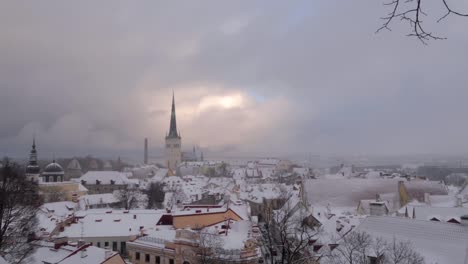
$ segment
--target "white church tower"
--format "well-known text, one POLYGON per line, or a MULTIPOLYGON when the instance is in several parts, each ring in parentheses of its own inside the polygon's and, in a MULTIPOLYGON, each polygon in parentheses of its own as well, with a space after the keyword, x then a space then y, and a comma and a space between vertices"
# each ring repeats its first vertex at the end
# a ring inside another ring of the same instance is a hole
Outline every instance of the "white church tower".
POLYGON ((181 147, 181 139, 180 135, 177 130, 176 122, 175 103, 174 95, 173 93, 172 104, 171 116, 170 123, 170 129, 168 134, 167 134, 165 139, 166 147, 165 146, 166 152, 167 166, 174 175, 179 164, 180 164, 182 156, 181 147))

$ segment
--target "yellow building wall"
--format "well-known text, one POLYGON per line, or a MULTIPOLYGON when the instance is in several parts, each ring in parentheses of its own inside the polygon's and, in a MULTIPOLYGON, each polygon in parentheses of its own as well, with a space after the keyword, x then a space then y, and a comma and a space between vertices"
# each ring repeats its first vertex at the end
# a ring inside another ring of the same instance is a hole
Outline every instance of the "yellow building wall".
POLYGON ((64 196, 66 201, 74 201, 74 197, 76 199, 87 194, 87 191, 80 191, 79 188, 80 183, 68 182, 59 182, 57 183, 53 183, 39 184, 39 188, 41 192, 42 192, 47 196, 48 193, 57 192, 63 193, 64 196), (73 195, 76 194, 76 196, 73 195))
POLYGON ((236 221, 243 220, 239 216, 230 209, 228 211, 219 213, 203 213, 190 215, 176 216, 173 217, 173 224, 175 228, 184 228, 189 227, 193 229, 198 229, 218 223, 219 223, 228 219, 232 219, 236 221))
POLYGON ((120 255, 117 254, 103 262, 102 264, 125 264, 125 262, 120 255))
POLYGON ((409 203, 410 198, 409 197, 408 193, 405 186, 403 182, 399 182, 398 185, 398 189, 400 197, 400 206, 404 206, 409 203))

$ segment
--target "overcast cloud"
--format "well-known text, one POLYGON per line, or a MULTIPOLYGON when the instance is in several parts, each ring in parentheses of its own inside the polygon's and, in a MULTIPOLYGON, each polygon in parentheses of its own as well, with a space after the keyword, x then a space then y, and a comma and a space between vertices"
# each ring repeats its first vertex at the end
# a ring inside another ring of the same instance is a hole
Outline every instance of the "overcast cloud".
MULTIPOLYGON (((404 36, 409 28, 395 24, 393 31, 374 34, 380 23, 379 19, 386 11, 380 1, 324 1, 182 1, 2 1, 0 6, 0 148, 3 155, 27 155, 33 133, 37 137, 44 152, 71 155, 91 153, 127 153, 142 149, 143 138, 149 136, 153 149, 163 145, 163 139, 168 129, 172 91, 176 94, 178 126, 183 138, 183 146, 188 149, 195 144, 210 150, 233 153, 272 153, 282 155, 308 152, 330 154, 402 154, 427 153, 460 154, 468 151, 468 63, 466 52, 468 45, 468 20, 452 17, 439 24, 429 24, 432 30, 449 38, 426 46, 404 36)), ((437 16, 443 11, 434 7, 428 11, 437 16)))

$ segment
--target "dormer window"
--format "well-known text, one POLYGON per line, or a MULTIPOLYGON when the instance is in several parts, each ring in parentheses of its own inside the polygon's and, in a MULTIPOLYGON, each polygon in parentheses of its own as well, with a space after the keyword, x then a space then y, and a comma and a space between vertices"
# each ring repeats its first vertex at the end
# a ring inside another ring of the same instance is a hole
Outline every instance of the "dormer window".
POLYGON ((114 179, 113 181, 112 179, 110 182, 111 185, 114 185, 115 183, 114 179))
POLYGON ((99 185, 101 182, 102 181, 96 180, 96 185, 99 185))

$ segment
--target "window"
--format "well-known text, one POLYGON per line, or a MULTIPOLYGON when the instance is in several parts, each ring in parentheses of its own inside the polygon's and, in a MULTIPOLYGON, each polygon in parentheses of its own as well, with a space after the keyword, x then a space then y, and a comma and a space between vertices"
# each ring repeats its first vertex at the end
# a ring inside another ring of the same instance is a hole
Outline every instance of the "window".
POLYGON ((145 254, 145 260, 146 262, 150 262, 150 255, 149 254, 145 254))
POLYGON ((120 254, 123 256, 127 255, 126 254, 126 242, 121 242, 120 249, 120 254))
POLYGON ((169 259, 169 264, 174 264, 174 259, 169 259))
POLYGON ((104 244, 105 247, 107 248, 109 246, 109 242, 106 241, 104 244))
POLYGON ((135 253, 135 258, 136 260, 140 260, 140 253, 138 252, 135 253))
POLYGON ((97 247, 101 247, 101 243, 99 242, 97 242, 97 247))
POLYGON ((155 264, 161 264, 161 261, 160 256, 156 256, 155 260, 155 264))
POLYGON ((117 251, 118 249, 118 245, 116 241, 112 242, 112 249, 113 251, 117 251))
POLYGON ((384 260, 384 256, 382 255, 378 257, 369 256, 369 258, 368 256, 369 262, 371 264, 383 264, 385 259, 384 260))

